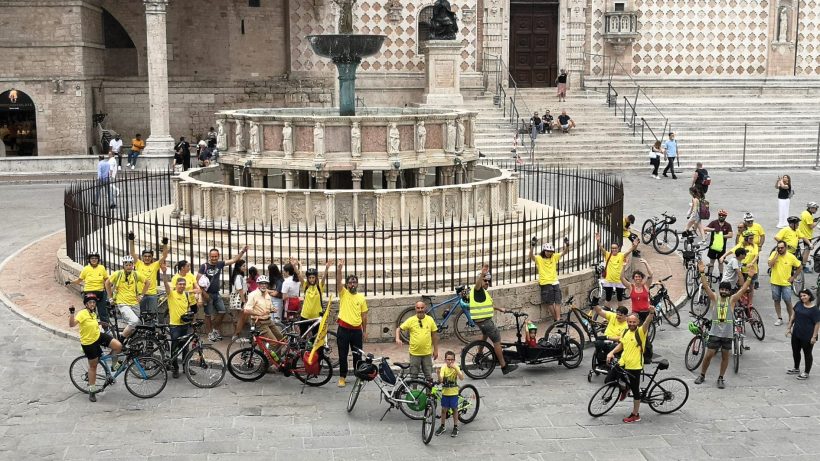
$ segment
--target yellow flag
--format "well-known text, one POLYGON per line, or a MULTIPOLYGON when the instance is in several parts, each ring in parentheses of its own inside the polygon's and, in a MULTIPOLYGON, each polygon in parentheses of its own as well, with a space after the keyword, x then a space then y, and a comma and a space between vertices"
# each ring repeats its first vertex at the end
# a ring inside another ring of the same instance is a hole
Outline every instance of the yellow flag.
POLYGON ((307 364, 313 365, 318 358, 318 351, 325 345, 327 336, 328 327, 327 323, 332 302, 332 295, 329 295, 327 306, 321 320, 318 331, 315 337, 313 347, 307 359, 307 364))

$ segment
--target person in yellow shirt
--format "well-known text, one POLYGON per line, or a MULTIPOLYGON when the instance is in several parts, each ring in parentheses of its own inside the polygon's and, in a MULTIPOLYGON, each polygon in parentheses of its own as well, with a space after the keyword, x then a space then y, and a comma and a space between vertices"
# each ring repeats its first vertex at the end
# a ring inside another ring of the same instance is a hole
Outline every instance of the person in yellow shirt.
POLYGON ((79 333, 81 345, 88 361, 88 381, 89 401, 95 402, 98 389, 96 385, 98 359, 102 356, 102 347, 110 347, 113 354, 119 353, 122 349, 121 343, 108 334, 100 332, 100 327, 97 318, 96 308, 97 296, 92 293, 86 293, 83 298, 85 309, 75 314, 74 306, 69 307, 69 327, 79 326, 79 333))
POLYGON ((135 248, 135 235, 132 231, 128 233, 129 247, 129 253, 136 262, 135 269, 149 284, 148 290, 143 297, 140 303, 140 309, 142 314, 158 314, 158 293, 157 288, 158 274, 161 266, 164 266, 170 250, 168 244, 169 240, 166 236, 162 238, 162 255, 158 261, 154 261, 154 252, 150 249, 142 249, 141 258, 138 258, 135 248))
POLYGON ((774 238, 776 242, 783 242, 786 244, 788 251, 796 255, 797 256, 798 245, 802 239, 799 236, 797 230, 800 220, 801 219, 795 216, 791 216, 787 218, 788 225, 779 231, 774 238))
MULTIPOLYGON (((628 241, 632 241, 633 229, 630 227, 635 223, 636 219, 634 215, 631 214, 623 218, 623 239, 621 243, 623 246, 628 241)), ((636 237, 638 232, 635 232, 636 237)))
POLYGON ((631 255, 638 245, 639 239, 634 239, 630 249, 624 252, 620 252, 620 246, 616 243, 611 244, 609 251, 602 245, 600 234, 596 232, 595 237, 598 246, 605 260, 604 272, 602 282, 606 301, 606 305, 610 310, 614 310, 616 306, 616 302, 612 300, 613 291, 616 295, 618 305, 625 297, 625 287, 621 280, 623 268, 627 266, 631 255))
POLYGON ((546 307, 552 315, 553 320, 557 322, 560 318, 562 297, 558 275, 558 262, 569 250, 569 240, 564 237, 564 245, 561 253, 556 253, 552 244, 548 243, 543 244, 540 254, 534 256, 534 249, 537 244, 537 238, 533 238, 531 244, 529 258, 536 264, 538 271, 538 281, 540 289, 540 293, 541 305, 546 307))
POLYGON ((759 248, 753 243, 755 235, 752 231, 743 231, 742 241, 738 243, 735 247, 729 251, 733 253, 738 249, 742 249, 746 250, 746 254, 741 261, 741 271, 745 278, 748 277, 748 271, 751 267, 755 269, 755 274, 752 278, 752 289, 748 290, 749 305, 753 305, 754 291, 759 288, 758 278, 757 274, 758 270, 759 248))
POLYGON ((432 380, 433 360, 437 360, 439 339, 438 328, 433 318, 426 314, 426 304, 419 300, 415 305, 416 316, 409 318, 395 329, 395 340, 397 345, 402 346, 400 332, 405 331, 409 333, 409 349, 410 377, 417 377, 421 371, 427 381, 432 380))
POLYGON ((364 295, 358 292, 359 281, 357 276, 353 274, 348 275, 343 285, 342 280, 342 271, 344 267, 344 260, 339 260, 336 269, 336 289, 339 296, 339 307, 337 335, 337 343, 339 352, 340 370, 340 376, 337 387, 345 387, 348 368, 348 353, 352 350, 353 369, 356 369, 361 359, 361 351, 366 333, 368 313, 367 302, 364 295))
POLYGON ((771 255, 768 261, 769 268, 771 269, 770 282, 775 309, 778 319, 775 323, 775 327, 783 324, 781 313, 781 299, 786 305, 788 314, 790 319, 793 313, 793 309, 791 301, 791 285, 795 276, 799 274, 802 269, 802 264, 800 260, 787 250, 786 242, 782 241, 778 241, 775 252, 771 255))
MULTIPOLYGON (((323 312, 322 298, 326 288, 327 276, 329 268, 333 265, 333 261, 327 261, 321 279, 318 276, 318 270, 314 268, 308 268, 305 274, 298 273, 298 279, 302 281, 301 287, 304 293, 304 298, 300 315, 303 320, 315 319, 320 317, 323 312)), ((307 322, 299 324, 302 335, 307 331, 311 324, 307 322)))
POLYGON ((754 215, 748 211, 744 216, 744 226, 745 231, 751 231, 754 235, 753 243, 759 248, 762 248, 765 242, 765 238, 766 236, 765 231, 762 226, 754 221, 754 215))
MULTIPOLYGON (((808 257, 811 250, 811 241, 814 237, 814 229, 816 226, 814 215, 818 210, 818 204, 815 202, 807 202, 807 209, 801 213, 799 226, 797 230, 798 236, 806 241, 806 245, 801 256, 804 266, 808 260, 808 257)), ((807 273, 813 273, 812 268, 806 266, 803 270, 807 273)))
MULTIPOLYGON (((619 364, 626 373, 626 378, 633 397, 633 408, 631 414, 622 420, 626 423, 640 422, 639 410, 641 401, 640 396, 641 375, 644 364, 644 350, 647 343, 647 331, 654 318, 655 313, 653 308, 643 323, 639 325, 639 317, 635 314, 631 314, 627 319, 627 329, 623 331, 619 342, 614 349, 607 354, 607 363, 611 362, 617 353, 621 353, 619 364)), ((620 400, 626 399, 626 389, 621 390, 620 400)))
POLYGON ((100 322, 105 324, 109 324, 108 300, 105 289, 105 281, 108 277, 108 271, 100 262, 100 255, 96 251, 92 251, 86 256, 88 263, 82 270, 77 279, 64 281, 66 286, 73 284, 76 285, 83 283, 83 288, 82 295, 93 293, 97 298, 97 310, 100 322))
MULTIPOLYGON (((593 306, 593 312, 607 321, 607 326, 604 332, 604 336, 596 338, 595 345, 595 354, 597 365, 603 366, 606 362, 606 356, 620 340, 623 333, 628 327, 627 322, 629 311, 626 306, 619 306, 615 312, 606 311, 596 304, 593 306)), ((578 310, 576 306, 572 306, 572 309, 578 310)), ((591 312, 588 316, 592 317, 591 312)), ((598 369, 598 366, 593 367, 598 369)))
POLYGON ((123 269, 115 272, 104 282, 109 299, 112 299, 120 315, 125 321, 127 325, 123 332, 123 337, 126 338, 130 337, 140 323, 140 311, 139 304, 149 287, 149 283, 138 273, 134 269, 134 259, 130 256, 124 256, 122 260, 123 269))
MULTIPOLYGON (((184 277, 176 277, 173 290, 167 281, 167 277, 163 276, 163 281, 167 296, 171 343, 171 354, 174 358, 172 363, 173 369, 173 378, 179 378, 179 366, 176 354, 179 343, 179 339, 189 333, 189 324, 183 320, 183 316, 189 312, 190 304, 189 294, 186 293, 187 281, 184 277)), ((183 350, 181 356, 185 357, 188 351, 187 347, 183 350)), ((164 276, 167 271, 167 267, 163 271, 164 276)))
POLYGON ((435 434, 438 436, 444 433, 446 429, 447 414, 451 409, 453 412, 453 429, 450 437, 457 437, 459 433, 458 424, 458 419, 459 413, 458 408, 459 392, 458 379, 464 379, 464 375, 460 368, 455 362, 455 354, 452 350, 445 353, 445 365, 441 367, 438 374, 442 388, 441 407, 442 405, 441 419, 441 423, 435 434))
POLYGON ((197 296, 201 290, 196 277, 191 271, 191 264, 186 260, 180 260, 176 265, 177 273, 171 277, 170 286, 175 287, 179 279, 183 279, 186 281, 185 292, 188 296, 189 310, 195 313, 198 311, 197 296))
POLYGON ((137 159, 140 154, 145 147, 145 141, 141 139, 141 134, 137 133, 131 142, 131 148, 130 152, 128 156, 128 166, 132 169, 136 168, 137 159))

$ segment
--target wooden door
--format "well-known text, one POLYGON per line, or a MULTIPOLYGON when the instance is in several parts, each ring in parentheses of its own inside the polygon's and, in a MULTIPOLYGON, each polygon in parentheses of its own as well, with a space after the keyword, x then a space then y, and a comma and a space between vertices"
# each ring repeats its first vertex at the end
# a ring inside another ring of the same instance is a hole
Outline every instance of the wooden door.
POLYGON ((510 73, 520 87, 542 87, 555 86, 555 80, 558 74, 558 35, 559 11, 557 2, 545 1, 538 3, 533 2, 523 3, 511 3, 510 73))

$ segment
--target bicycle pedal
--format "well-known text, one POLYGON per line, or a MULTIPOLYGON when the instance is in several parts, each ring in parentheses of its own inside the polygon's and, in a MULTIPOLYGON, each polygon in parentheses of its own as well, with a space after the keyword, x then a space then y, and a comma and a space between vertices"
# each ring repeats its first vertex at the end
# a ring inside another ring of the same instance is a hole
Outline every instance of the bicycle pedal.
POLYGON ((751 347, 747 346, 742 347, 745 349, 743 350, 750 350, 750 348, 751 347))

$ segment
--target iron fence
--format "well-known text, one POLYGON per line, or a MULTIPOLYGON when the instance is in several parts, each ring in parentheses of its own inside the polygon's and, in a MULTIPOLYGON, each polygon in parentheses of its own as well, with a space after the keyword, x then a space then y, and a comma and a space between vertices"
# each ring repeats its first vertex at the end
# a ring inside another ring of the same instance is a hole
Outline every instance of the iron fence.
MULTIPOLYGON (((128 250, 127 233, 132 230, 136 235, 135 250, 151 249, 158 253, 163 236, 171 240, 168 268, 182 259, 191 262, 193 271, 206 260, 208 249, 217 249, 225 260, 245 245, 249 245, 248 266, 256 265, 259 272, 268 274, 268 263, 282 264, 292 257, 300 261, 303 268, 318 267, 321 273, 326 260, 345 259, 345 273, 356 273, 360 278, 360 290, 367 295, 415 294, 451 290, 459 285, 474 283, 477 270, 484 261, 490 265, 494 286, 532 281, 538 274, 529 257, 532 236, 560 247, 564 236, 571 241, 570 250, 558 266, 561 272, 579 271, 599 261, 600 256, 593 235, 599 231, 608 241, 621 241, 623 209, 623 185, 618 177, 598 171, 496 162, 498 167, 514 170, 519 174, 519 211, 502 219, 487 216, 467 221, 417 222, 407 225, 390 222, 353 227, 342 225, 330 227, 320 221, 306 227, 282 226, 273 221, 238 226, 234 223, 184 223, 171 217, 171 172, 126 172, 112 184, 121 190, 114 209, 106 207, 104 190, 96 207, 93 203, 101 186, 95 181, 76 181, 65 190, 66 247, 68 256, 77 263, 84 264, 86 254, 93 249, 101 253, 103 264, 111 270, 120 268, 120 259, 128 250)), ((328 291, 333 292, 335 273, 331 267, 328 291)), ((228 270, 223 273, 223 286, 230 289, 228 270)))

